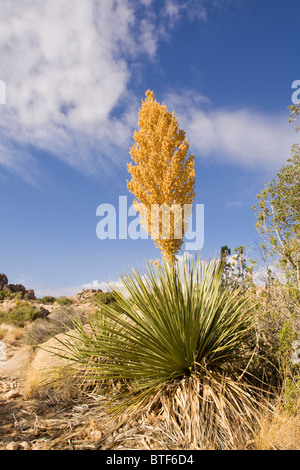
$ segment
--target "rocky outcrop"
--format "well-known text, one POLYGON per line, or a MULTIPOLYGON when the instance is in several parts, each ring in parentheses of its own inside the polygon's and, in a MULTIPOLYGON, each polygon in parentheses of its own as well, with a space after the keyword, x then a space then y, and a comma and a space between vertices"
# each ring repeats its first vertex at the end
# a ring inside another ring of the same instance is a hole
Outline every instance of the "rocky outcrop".
POLYGON ((14 293, 20 293, 20 297, 23 299, 26 295, 27 299, 31 300, 35 300, 36 299, 35 295, 34 290, 31 289, 27 290, 26 289, 22 284, 10 284, 8 283, 8 279, 6 275, 2 273, 1 275, 0 273, 0 291, 6 291, 14 293))
POLYGON ((4 285, 2 290, 5 291, 9 291, 13 293, 17 293, 21 292, 24 295, 26 292, 26 290, 24 286, 20 284, 7 284, 5 285, 4 285))
POLYGON ((83 289, 82 291, 74 296, 72 297, 76 300, 83 301, 89 301, 94 298, 97 293, 101 293, 104 292, 100 289, 83 289))

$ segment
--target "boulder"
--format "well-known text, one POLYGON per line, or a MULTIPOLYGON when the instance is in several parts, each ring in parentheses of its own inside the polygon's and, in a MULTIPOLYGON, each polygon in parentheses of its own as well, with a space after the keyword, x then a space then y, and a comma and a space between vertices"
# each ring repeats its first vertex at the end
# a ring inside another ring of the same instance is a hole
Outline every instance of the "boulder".
POLYGON ((0 373, 5 373, 5 375, 19 377, 26 373, 28 367, 32 359, 33 349, 29 346, 25 346, 19 349, 18 349, 14 356, 5 362, 0 362, 0 373))
POLYGON ((2 273, 1 275, 0 273, 0 290, 2 290, 5 285, 8 284, 8 279, 6 275, 2 273))
MULTIPOLYGON (((59 333, 56 337, 52 337, 39 348, 37 349, 34 357, 31 363, 31 368, 39 372, 43 371, 47 371, 58 367, 65 366, 69 363, 68 359, 66 357, 70 354, 69 350, 63 343, 69 339, 67 334, 63 333, 59 333)), ((71 335, 75 332, 70 332, 71 335)))
POLYGON ((38 316, 39 318, 43 318, 43 319, 47 318, 50 313, 49 310, 45 309, 44 307, 40 307, 39 309, 38 316))
POLYGON ((36 299, 34 290, 30 289, 26 291, 26 293, 28 297, 29 300, 34 300, 36 299))
POLYGON ((21 284, 15 284, 15 292, 20 292, 24 295, 26 292, 26 291, 25 287, 21 284))
POLYGON ((83 289, 82 291, 74 296, 74 298, 79 300, 82 301, 88 301, 95 297, 96 293, 100 293, 104 292, 100 289, 83 289))

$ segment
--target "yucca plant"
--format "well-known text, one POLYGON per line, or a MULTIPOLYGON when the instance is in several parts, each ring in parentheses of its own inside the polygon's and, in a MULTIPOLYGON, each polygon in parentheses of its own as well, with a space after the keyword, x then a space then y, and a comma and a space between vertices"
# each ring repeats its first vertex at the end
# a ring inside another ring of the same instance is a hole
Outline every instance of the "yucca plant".
POLYGON ((102 393, 108 389, 107 405, 111 413, 120 413, 132 409, 153 408, 166 415, 171 422, 190 436, 186 439, 190 444, 204 437, 221 449, 223 442, 231 443, 237 429, 243 427, 249 429, 256 412, 256 403, 250 387, 241 381, 243 374, 238 368, 239 353, 243 342, 251 330, 253 304, 242 288, 223 287, 221 280, 223 267, 219 261, 201 262, 199 258, 185 258, 181 268, 178 262, 174 267, 163 261, 159 266, 147 264, 143 274, 133 269, 121 277, 123 288, 114 287, 115 303, 103 306, 98 316, 92 320, 88 329, 76 322, 76 339, 71 337, 67 342, 74 361, 82 365, 86 377, 101 386, 102 393), (185 397, 179 406, 180 396, 185 397))

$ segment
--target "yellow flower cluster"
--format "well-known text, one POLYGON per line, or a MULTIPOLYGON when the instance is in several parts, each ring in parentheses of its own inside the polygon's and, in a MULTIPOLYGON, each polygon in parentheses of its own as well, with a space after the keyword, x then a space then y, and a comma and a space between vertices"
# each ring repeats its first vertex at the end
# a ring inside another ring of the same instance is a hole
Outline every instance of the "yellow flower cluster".
POLYGON ((153 239, 155 244, 162 252, 165 257, 172 263, 183 242, 183 237, 187 227, 187 221, 195 195, 194 189, 195 185, 195 162, 192 154, 187 157, 189 143, 183 130, 178 129, 178 122, 174 114, 169 112, 165 104, 159 104, 154 98, 154 93, 148 90, 139 113, 139 131, 134 131, 135 145, 129 150, 133 162, 128 164, 128 170, 132 177, 131 182, 127 181, 129 191, 135 195, 136 199, 133 204, 140 216, 142 225, 153 239))

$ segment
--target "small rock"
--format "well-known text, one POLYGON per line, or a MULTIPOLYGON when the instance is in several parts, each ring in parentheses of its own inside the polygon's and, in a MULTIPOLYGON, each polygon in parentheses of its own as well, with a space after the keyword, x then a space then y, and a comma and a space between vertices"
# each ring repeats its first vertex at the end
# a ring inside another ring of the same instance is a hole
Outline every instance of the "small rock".
POLYGON ((23 450, 31 450, 31 447, 29 443, 25 441, 20 444, 23 450))
POLYGON ((43 442, 37 442, 33 445, 32 450, 40 451, 41 450, 46 450, 46 444, 43 442))
POLYGON ((50 312, 46 309, 44 307, 40 307, 39 312, 38 314, 39 318, 43 318, 43 319, 47 318, 50 312))
POLYGON ((18 450, 19 446, 19 444, 14 441, 12 441, 6 446, 6 450, 18 450))
POLYGON ((12 399, 17 397, 21 395, 20 394, 18 390, 13 390, 15 389, 11 390, 6 394, 6 399, 12 399))

